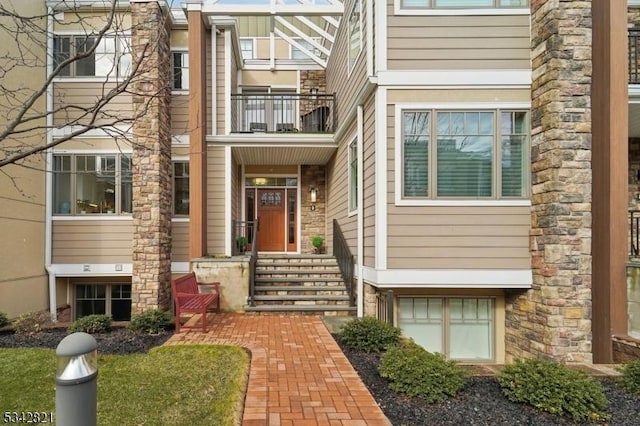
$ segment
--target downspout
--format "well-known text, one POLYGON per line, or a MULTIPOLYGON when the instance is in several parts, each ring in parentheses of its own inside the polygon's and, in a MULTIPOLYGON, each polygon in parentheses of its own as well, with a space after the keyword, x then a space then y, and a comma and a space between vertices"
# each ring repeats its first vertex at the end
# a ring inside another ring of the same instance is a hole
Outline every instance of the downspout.
MULTIPOLYGON (((52 265, 52 193, 53 188, 52 181, 52 173, 47 172, 53 169, 53 154, 52 149, 48 149, 46 153, 45 170, 45 242, 44 246, 45 252, 45 268, 48 274, 49 306, 52 321, 57 322, 57 302, 56 279, 55 271, 52 265)), ((53 62, 51 52, 53 52, 53 37, 49 36, 53 31, 53 9, 48 7, 47 29, 46 33, 48 37, 46 47, 47 51, 46 58, 46 72, 48 77, 52 73, 53 69, 53 62)), ((53 118, 51 114, 47 114, 46 119, 46 140, 47 146, 53 142, 52 138, 53 118)), ((48 112, 53 111, 53 84, 50 84, 46 92, 46 108, 48 112)))
POLYGON ((363 270, 364 256, 363 201, 363 138, 364 125, 363 120, 363 104, 357 105, 357 189, 357 261, 358 259, 357 268, 358 273, 357 280, 357 317, 362 317, 364 314, 364 289, 363 270))

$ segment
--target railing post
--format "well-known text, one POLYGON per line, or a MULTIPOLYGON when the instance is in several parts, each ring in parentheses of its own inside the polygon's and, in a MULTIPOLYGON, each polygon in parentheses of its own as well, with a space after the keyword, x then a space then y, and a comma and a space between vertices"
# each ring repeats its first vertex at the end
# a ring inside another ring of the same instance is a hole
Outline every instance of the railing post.
POLYGON ((386 293, 386 319, 389 324, 393 325, 394 321, 394 308, 393 304, 394 296, 393 290, 389 289, 386 293))

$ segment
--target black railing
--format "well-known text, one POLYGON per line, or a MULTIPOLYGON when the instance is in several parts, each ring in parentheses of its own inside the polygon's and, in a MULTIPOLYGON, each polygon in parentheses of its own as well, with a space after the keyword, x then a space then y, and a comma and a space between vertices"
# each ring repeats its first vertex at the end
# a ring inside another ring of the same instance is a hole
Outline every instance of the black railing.
POLYGON ((231 133, 290 133, 294 132, 315 133, 334 133, 336 128, 336 98, 334 94, 287 94, 244 93, 231 95, 231 133))
POLYGON ((252 306, 255 294, 255 272, 258 254, 257 252, 259 221, 233 221, 232 242, 232 252, 233 256, 249 254, 249 290, 248 303, 252 306))
POLYGON ((376 296, 377 318, 390 324, 393 325, 394 321, 394 295, 393 290, 388 290, 385 292, 377 292, 376 296))
POLYGON ((354 258, 352 254, 336 219, 333 219, 333 253, 337 261, 345 282, 349 296, 351 306, 355 306, 355 299, 356 293, 354 289, 354 258))
POLYGON ((640 210, 630 210, 629 213, 630 218, 629 223, 630 228, 629 237, 630 244, 629 255, 633 257, 637 257, 640 256, 640 210))
POLYGON ((629 77, 629 84, 640 84, 640 29, 630 29, 628 32, 628 55, 629 77))

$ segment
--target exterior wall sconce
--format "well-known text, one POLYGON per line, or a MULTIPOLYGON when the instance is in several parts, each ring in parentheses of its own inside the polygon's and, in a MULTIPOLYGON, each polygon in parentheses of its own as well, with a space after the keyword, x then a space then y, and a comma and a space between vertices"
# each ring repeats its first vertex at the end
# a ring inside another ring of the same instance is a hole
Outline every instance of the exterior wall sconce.
POLYGON ((311 208, 312 211, 315 211, 315 204, 317 201, 317 188, 316 188, 312 186, 309 191, 310 193, 310 202, 312 203, 311 208))

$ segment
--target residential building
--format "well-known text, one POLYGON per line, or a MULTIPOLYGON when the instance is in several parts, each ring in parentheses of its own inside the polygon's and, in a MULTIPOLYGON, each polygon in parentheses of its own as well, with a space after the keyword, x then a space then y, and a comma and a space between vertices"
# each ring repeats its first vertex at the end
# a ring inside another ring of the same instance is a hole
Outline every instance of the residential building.
MULTIPOLYGON (((635 23, 637 10, 589 3, 517 0, 328 0, 255 2, 188 0, 181 9, 158 0, 119 1, 114 20, 122 26, 106 33, 93 53, 64 67, 54 80, 46 104, 55 111, 49 141, 64 137, 96 118, 85 111, 131 75, 130 88, 113 98, 96 119, 101 124, 47 151, 44 262, 48 270, 50 310, 67 306, 68 317, 107 312, 119 320, 150 307, 170 305, 169 277, 195 269, 201 277, 223 281, 223 308, 237 310, 260 310, 255 301, 276 299, 282 288, 256 296, 255 257, 273 274, 263 282, 275 281, 279 262, 310 263, 313 236, 322 236, 327 254, 316 259, 338 258, 354 306, 333 312, 385 316, 424 347, 460 361, 503 363, 521 356, 547 357, 569 362, 608 362, 638 347, 638 301, 626 293, 625 267, 628 256, 627 210, 637 199, 635 106, 627 106, 626 60, 626 28, 605 26, 603 15, 635 23), (592 31, 602 36, 592 43, 592 31)), ((49 71, 86 47, 105 24, 108 8, 98 2, 77 1, 74 7, 52 0, 45 3, 58 14, 50 22, 49 71)), ((298 287, 290 302, 299 308, 309 304, 298 287)))

